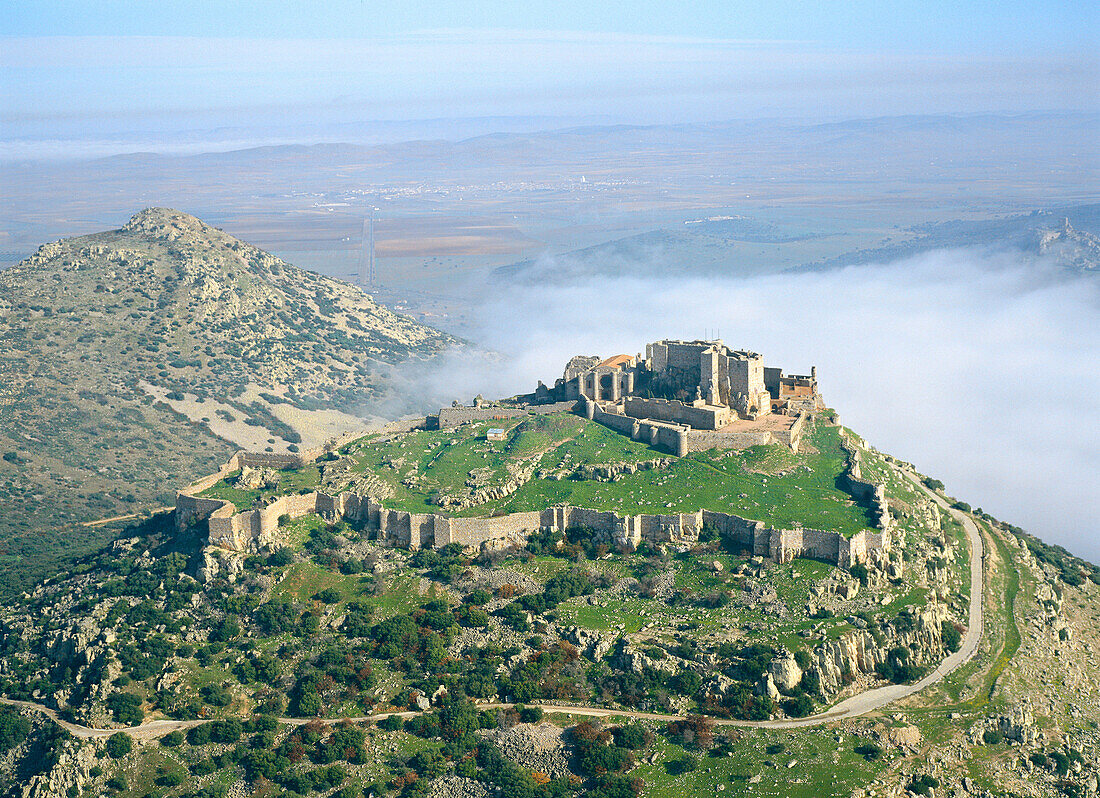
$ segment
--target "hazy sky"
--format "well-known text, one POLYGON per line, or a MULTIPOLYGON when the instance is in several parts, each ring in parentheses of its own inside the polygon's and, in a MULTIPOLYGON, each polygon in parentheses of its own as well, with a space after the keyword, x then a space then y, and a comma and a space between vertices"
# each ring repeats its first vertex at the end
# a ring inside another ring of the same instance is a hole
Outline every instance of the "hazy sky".
POLYGON ((766 2, 624 3, 556 2, 400 3, 336 0, 319 3, 265 2, 113 2, 20 0, 6 5, 0 29, 0 115, 7 137, 131 136, 143 131, 317 125, 380 119, 536 115, 642 122, 701 121, 768 115, 827 117, 953 111, 1097 109, 1100 4, 1085 2, 766 2))

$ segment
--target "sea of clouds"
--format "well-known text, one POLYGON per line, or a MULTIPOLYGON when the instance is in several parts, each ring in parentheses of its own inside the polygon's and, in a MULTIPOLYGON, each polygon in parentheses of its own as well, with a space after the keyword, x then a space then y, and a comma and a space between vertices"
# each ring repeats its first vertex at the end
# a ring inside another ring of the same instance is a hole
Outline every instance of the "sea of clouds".
POLYGON ((483 360, 466 355, 409 375, 419 395, 446 402, 529 392, 540 378, 551 385, 572 354, 643 353, 646 342, 665 338, 696 339, 719 334, 729 346, 762 352, 767 364, 804 374, 816 364, 823 395, 846 424, 880 449, 914 463, 923 472, 943 480, 951 494, 1095 562, 1100 562, 1100 337, 1100 280, 1096 275, 1068 272, 1055 262, 1021 254, 960 249, 935 252, 892 263, 747 278, 652 279, 594 278, 566 286, 500 288, 481 310, 475 342, 500 354, 483 360))

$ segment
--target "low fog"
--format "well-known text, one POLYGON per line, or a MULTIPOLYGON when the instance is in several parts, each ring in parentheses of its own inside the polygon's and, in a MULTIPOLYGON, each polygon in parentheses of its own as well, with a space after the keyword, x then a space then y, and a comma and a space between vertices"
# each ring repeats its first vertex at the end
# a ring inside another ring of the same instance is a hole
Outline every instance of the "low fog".
POLYGON ((951 249, 888 264, 813 273, 793 273, 745 279, 668 280, 598 279, 571 286, 503 290, 482 309, 476 343, 500 352, 500 359, 474 362, 456 358, 447 367, 415 375, 408 390, 442 399, 507 396, 531 390, 539 378, 551 385, 571 355, 643 352, 646 341, 720 335, 729 346, 762 352, 767 363, 801 374, 816 364, 825 401, 840 412, 842 421, 878 448, 914 463, 921 471, 945 481, 949 493, 1095 562, 1100 562, 1095 520, 1100 514, 1100 327, 1096 324, 1100 287, 1094 275, 1069 275, 1056 263, 1014 254, 951 249))

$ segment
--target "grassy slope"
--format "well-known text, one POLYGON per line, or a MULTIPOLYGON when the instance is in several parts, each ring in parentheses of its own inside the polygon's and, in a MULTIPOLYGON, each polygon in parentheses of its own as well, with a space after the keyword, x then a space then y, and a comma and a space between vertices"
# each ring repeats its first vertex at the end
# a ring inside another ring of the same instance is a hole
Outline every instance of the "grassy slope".
MULTIPOLYGON (((627 514, 689 512, 702 508, 731 512, 781 527, 796 525, 835 530, 851 535, 870 526, 869 513, 838 486, 845 463, 837 428, 816 424, 805 438, 807 445, 798 455, 779 445, 759 446, 743 451, 707 451, 678 459, 667 469, 642 471, 608 482, 535 476, 512 495, 464 510, 458 514, 474 516, 541 509, 559 502, 627 514)), ((536 459, 541 473, 567 474, 576 466, 644 461, 668 454, 572 415, 560 415, 478 423, 451 430, 417 432, 391 439, 364 439, 346 448, 358 462, 353 471, 370 472, 387 483, 393 491, 385 506, 417 512, 440 512, 433 495, 461 491, 472 470, 483 475, 483 484, 500 484, 508 478, 510 467, 536 459), (507 429, 506 441, 490 443, 483 438, 490 425, 507 429)), ((243 509, 264 491, 243 491, 232 486, 232 476, 202 494, 229 499, 243 509)), ((296 472, 284 472, 278 493, 304 489, 318 484, 318 471, 312 466, 296 472)))

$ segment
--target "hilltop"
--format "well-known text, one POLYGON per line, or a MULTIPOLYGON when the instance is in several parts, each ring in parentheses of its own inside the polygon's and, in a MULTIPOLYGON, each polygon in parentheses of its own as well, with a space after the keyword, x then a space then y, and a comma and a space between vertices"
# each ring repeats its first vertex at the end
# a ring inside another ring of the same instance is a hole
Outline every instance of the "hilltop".
POLYGON ((1096 796, 1100 719, 1094 644, 1100 629, 1100 570, 945 493, 942 483, 871 447, 827 412, 814 412, 797 452, 782 442, 672 456, 580 416, 531 408, 507 419, 500 405, 477 408, 485 416, 439 430, 404 421, 281 469, 271 454, 237 458, 177 500, 177 509, 126 529, 118 541, 45 581, 0 611, 0 694, 31 704, 0 709, 0 795, 27 779, 31 798, 79 794, 213 798, 242 793, 338 796, 526 796, 530 798, 699 795, 884 796, 898 794, 972 796, 1096 796), (779 523, 838 529, 872 520, 842 487, 857 460, 864 480, 880 486, 889 511, 884 546, 853 562, 749 550, 737 527, 672 527, 682 509, 704 507, 779 523), (565 500, 661 519, 635 546, 581 524, 499 538, 501 514, 565 500), (474 536, 447 543, 414 532, 432 509, 465 521, 474 536), (229 502, 208 519, 186 511, 229 502), (369 509, 353 495, 382 500, 369 509))
POLYGON ((427 358, 456 343, 456 339, 385 309, 354 286, 298 269, 187 214, 166 208, 149 208, 136 214, 120 229, 51 243, 0 275, 0 481, 0 539, 5 570, 51 551, 77 553, 105 534, 73 525, 59 537, 41 532, 93 518, 126 514, 155 503, 167 504, 180 475, 206 473, 239 447, 287 452, 363 426, 355 413, 386 389, 386 368, 411 358, 427 358))

